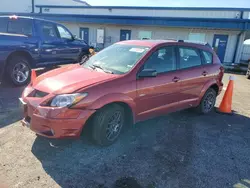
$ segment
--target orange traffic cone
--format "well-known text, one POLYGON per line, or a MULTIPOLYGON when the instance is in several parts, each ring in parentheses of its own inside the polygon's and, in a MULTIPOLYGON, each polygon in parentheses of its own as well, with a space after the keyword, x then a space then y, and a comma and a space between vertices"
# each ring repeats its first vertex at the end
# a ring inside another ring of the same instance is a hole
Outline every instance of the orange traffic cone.
POLYGON ((227 87, 226 91, 224 95, 221 103, 218 110, 219 113, 230 114, 232 114, 232 102, 233 90, 234 80, 234 76, 230 76, 229 81, 229 83, 227 87))
POLYGON ((33 83, 37 76, 36 73, 36 71, 32 69, 31 76, 31 82, 33 83))

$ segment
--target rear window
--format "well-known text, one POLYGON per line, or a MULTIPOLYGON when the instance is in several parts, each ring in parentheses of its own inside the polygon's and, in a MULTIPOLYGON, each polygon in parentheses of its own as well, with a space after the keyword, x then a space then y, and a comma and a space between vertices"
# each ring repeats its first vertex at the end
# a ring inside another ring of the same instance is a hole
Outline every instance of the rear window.
POLYGON ((7 32, 7 26, 8 22, 7 18, 0 18, 0 32, 4 32, 2 33, 7 32))
POLYGON ((18 34, 22 34, 30 36, 32 36, 32 20, 21 19, 18 19, 14 20, 9 20, 8 27, 8 33, 18 34))

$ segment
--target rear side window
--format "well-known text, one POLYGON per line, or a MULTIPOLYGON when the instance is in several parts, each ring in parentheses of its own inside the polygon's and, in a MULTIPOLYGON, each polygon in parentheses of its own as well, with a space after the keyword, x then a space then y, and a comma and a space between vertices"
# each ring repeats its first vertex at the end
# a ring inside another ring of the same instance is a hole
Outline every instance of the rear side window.
POLYGON ((32 36, 32 20, 21 19, 18 19, 14 20, 9 20, 8 25, 8 33, 18 34, 22 34, 30 36, 32 36))
POLYGON ((197 50, 193 48, 184 47, 180 47, 179 49, 180 63, 180 67, 181 69, 193 67, 198 66, 202 64, 201 58, 199 53, 198 50, 197 50))
POLYGON ((212 55, 210 52, 202 51, 203 57, 204 55, 205 63, 206 64, 212 64, 212 58, 213 60, 212 55))
POLYGON ((58 38, 58 35, 56 31, 55 25, 48 23, 43 23, 41 27, 42 32, 43 36, 43 37, 48 38, 58 38))
POLYGON ((4 32, 3 33, 7 32, 7 28, 8 22, 7 18, 0 18, 0 32, 4 32))

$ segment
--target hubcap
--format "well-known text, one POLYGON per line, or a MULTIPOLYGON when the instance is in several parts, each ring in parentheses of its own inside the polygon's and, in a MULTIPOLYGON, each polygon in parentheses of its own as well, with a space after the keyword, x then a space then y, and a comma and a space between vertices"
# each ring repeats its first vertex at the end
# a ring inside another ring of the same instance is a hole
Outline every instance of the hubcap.
POLYGON ((119 134, 121 130, 122 126, 122 119, 121 115, 122 116, 120 111, 116 111, 109 119, 108 122, 108 126, 106 130, 106 138, 111 141, 115 140, 119 134))
POLYGON ((213 108, 215 101, 215 97, 213 93, 209 93, 204 100, 204 109, 207 113, 208 112, 213 108))
POLYGON ((29 69, 25 63, 19 62, 21 63, 18 63, 14 66, 13 71, 13 77, 15 80, 16 81, 19 83, 23 83, 24 82, 28 79, 29 73, 29 69))

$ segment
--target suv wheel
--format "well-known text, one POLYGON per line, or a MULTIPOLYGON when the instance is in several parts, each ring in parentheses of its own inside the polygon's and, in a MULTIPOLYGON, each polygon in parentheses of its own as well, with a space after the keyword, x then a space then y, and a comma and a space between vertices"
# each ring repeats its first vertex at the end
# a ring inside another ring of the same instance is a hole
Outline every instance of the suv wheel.
POLYGON ((99 145, 104 146, 110 145, 116 141, 120 134, 125 122, 124 116, 125 114, 124 109, 120 106, 116 104, 114 104, 103 108, 99 110, 95 116, 94 115, 93 124, 92 137, 95 142, 99 145))
POLYGON ((214 110, 214 107, 216 100, 217 95, 215 90, 211 88, 209 88, 206 92, 201 101, 198 107, 197 108, 198 112, 202 114, 206 114, 209 113, 214 110))
POLYGON ((25 57, 19 56, 13 56, 8 63, 7 71, 7 75, 9 79, 13 84, 17 86, 21 86, 25 85, 29 82, 31 73, 31 71, 30 67, 29 62, 25 57))

